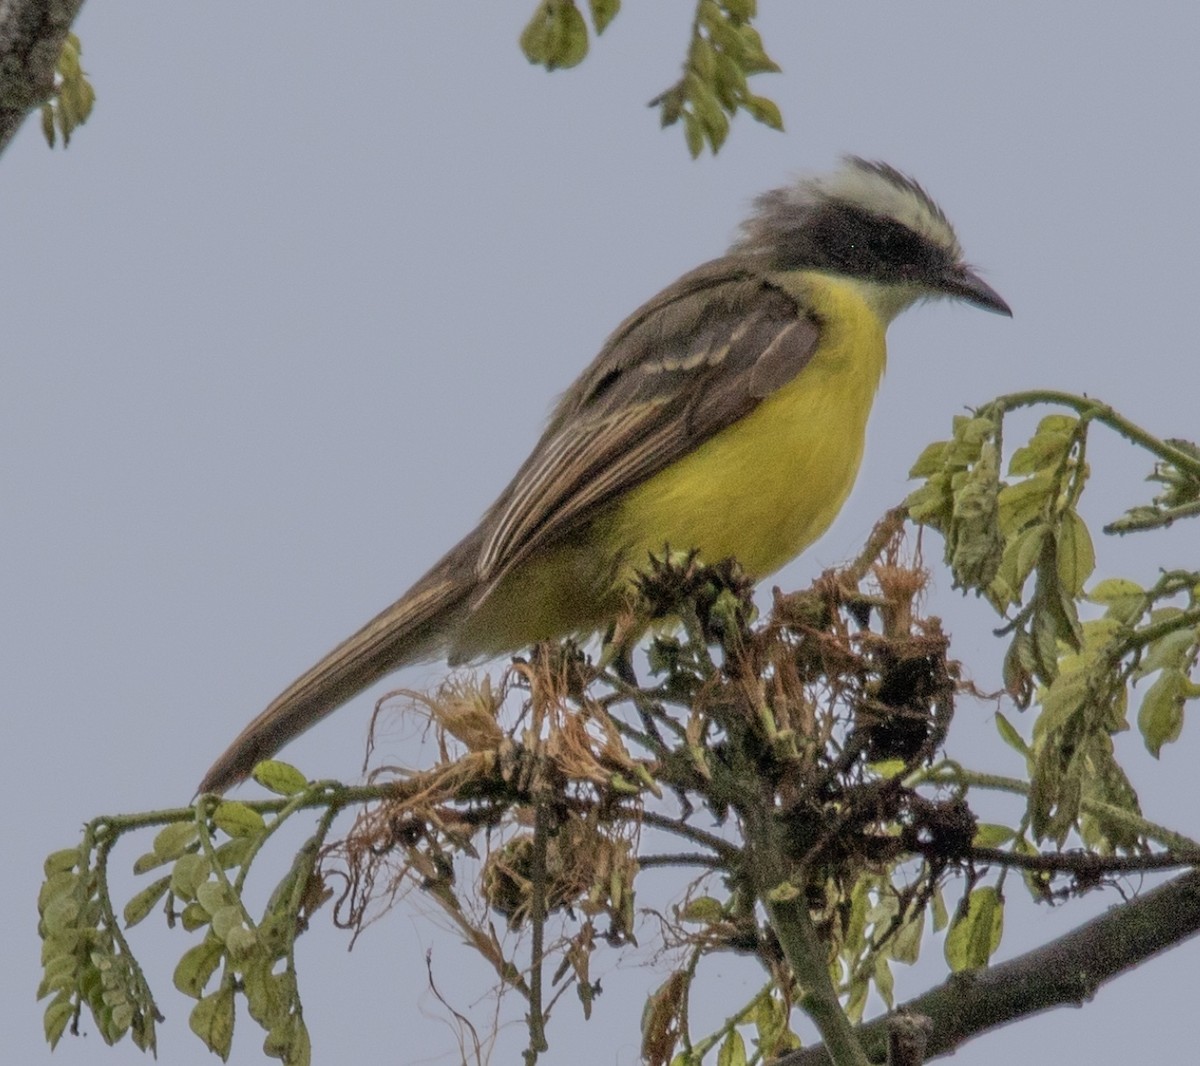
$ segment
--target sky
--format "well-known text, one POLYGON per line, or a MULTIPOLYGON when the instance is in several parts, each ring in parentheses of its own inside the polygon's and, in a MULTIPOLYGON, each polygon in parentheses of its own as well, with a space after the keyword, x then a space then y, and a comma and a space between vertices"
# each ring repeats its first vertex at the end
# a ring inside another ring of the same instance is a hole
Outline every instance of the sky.
MULTIPOLYGON (((581 68, 549 74, 526 63, 515 42, 534 0, 446 5, 283 2, 141 4, 87 4, 76 26, 98 101, 66 152, 48 150, 33 119, 0 160, 4 357, 0 362, 1 696, 7 736, 0 758, 10 804, 3 828, 1 1019, 9 1061, 44 1064, 34 903, 44 854, 73 844, 90 816, 185 804, 204 769, 248 720, 293 677, 395 598, 472 525, 529 451, 549 406, 625 314, 684 271, 724 250, 754 195, 851 152, 889 161, 920 179, 953 219, 968 256, 1015 309, 1011 321, 953 304, 919 306, 896 321, 858 487, 829 534, 772 580, 789 589, 853 554, 878 514, 905 495, 909 464, 966 406, 1033 386, 1088 392, 1161 435, 1197 438, 1194 310, 1200 278, 1195 102, 1200 96, 1200 7, 1178 3, 1101 8, 1073 0, 976 5, 924 1, 764 4, 759 29, 783 73, 755 80, 786 116, 782 135, 739 116, 719 157, 690 160, 678 129, 662 131, 646 102, 676 79, 692 11, 685 0, 629 2, 581 68)), ((353 952, 322 913, 302 942, 300 964, 315 1061, 458 1062, 455 1034, 427 990, 423 955, 485 1030, 489 1013, 465 956, 420 904, 400 908, 361 937, 353 952)), ((1193 1043, 1195 944, 1186 944, 1102 990, 1093 1004, 1017 1024, 962 1048, 956 1063, 1169 1061, 1193 1043)), ((567 1006, 554 1018, 546 1063, 634 1064, 641 999, 666 964, 605 961, 605 993, 590 1024, 567 1006)), ((373 698, 391 686, 435 684, 437 666, 401 673, 289 747, 285 756, 313 776, 356 779, 373 698)), ((1192 731, 1154 763, 1133 736, 1120 738, 1149 818, 1200 833, 1192 731)), ((173 1066, 213 1061, 187 1029, 189 1002, 171 988, 171 967, 189 940, 148 919, 135 939, 168 1020, 160 1027, 160 1060, 173 1066)), ((1108 439, 1096 442, 1085 516, 1098 524, 1144 498, 1147 463, 1108 439)), ((987 611, 951 592, 944 572, 930 601, 986 686, 1001 652, 987 611)), ((1152 579, 1157 565, 1195 566, 1195 529, 1099 546, 1101 573, 1152 579)), ((1011 957, 1120 901, 1112 891, 1054 910, 1015 899, 999 958, 1011 957)), ((992 704, 959 708, 955 753, 1007 773, 1021 772, 995 741, 992 704)), ((130 1042, 107 1049, 88 1023, 54 1053, 59 1066, 142 1062, 130 1042)), ((897 976, 901 1000, 937 981, 941 944, 928 944, 932 962, 897 976)), ((492 1061, 515 1061, 523 1033, 513 1000, 492 1061)), ((231 1062, 262 1062, 258 1029, 242 1020, 231 1062)), ((722 989, 749 995, 758 975, 728 962, 722 989)), ((113 859, 126 869, 142 848, 135 843, 113 859)))

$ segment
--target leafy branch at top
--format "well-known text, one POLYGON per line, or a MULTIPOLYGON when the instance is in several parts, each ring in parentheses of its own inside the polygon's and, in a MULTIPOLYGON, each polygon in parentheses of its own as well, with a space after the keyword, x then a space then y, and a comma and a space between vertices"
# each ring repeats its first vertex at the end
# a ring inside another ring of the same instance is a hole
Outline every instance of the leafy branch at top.
POLYGON ((75 128, 85 123, 90 116, 95 100, 95 91, 81 65, 82 45, 75 33, 68 33, 58 60, 53 95, 41 107, 42 130, 49 146, 53 148, 60 134, 64 148, 69 145, 71 136, 75 128))
MULTIPOLYGON (((540 0, 537 8, 519 37, 520 47, 530 62, 543 66, 549 71, 574 67, 583 61, 589 49, 589 39, 587 23, 573 0, 540 0)), ((597 35, 602 34, 619 11, 621 0, 587 0, 594 29, 597 35)))
MULTIPOLYGON (((748 79, 757 73, 776 72, 781 68, 766 54, 760 35, 752 24, 757 14, 757 0, 698 0, 681 79, 649 103, 659 109, 663 127, 682 121, 687 146, 693 158, 699 156, 706 144, 715 155, 728 136, 730 119, 740 110, 773 129, 783 129, 782 115, 774 101, 750 91, 748 79)), ((588 24, 574 0, 542 0, 521 34, 519 44, 529 61, 551 70, 574 67, 585 59, 589 46, 588 24)), ((596 35, 602 34, 619 10, 619 0, 589 0, 588 6, 596 35)))
POLYGON ((721 148, 729 132, 729 120, 741 109, 756 120, 776 130, 783 130, 782 114, 774 101, 749 91, 748 78, 758 73, 778 72, 780 68, 765 52, 760 35, 751 23, 757 12, 756 0, 700 0, 692 27, 691 37, 681 79, 650 102, 659 108, 663 127, 682 121, 687 146, 693 158, 698 157, 706 144, 714 154, 721 148))
MULTIPOLYGON (((682 121, 688 149, 694 158, 707 146, 715 154, 727 138, 730 120, 741 110, 772 129, 783 130, 781 110, 771 99, 750 91, 748 79, 756 74, 779 71, 778 65, 766 54, 760 35, 752 24, 757 14, 757 0, 697 0, 681 79, 649 103, 659 109, 663 127, 682 121)), ((82 46, 76 34, 66 32, 51 84, 48 76, 43 90, 15 110, 20 116, 40 103, 42 131, 51 148, 60 140, 67 146, 75 129, 89 119, 96 94, 81 64, 82 46)), ((576 0, 541 0, 519 36, 519 45, 529 61, 550 71, 575 67, 587 56, 590 44, 589 24, 576 0)), ((602 35, 620 11, 620 0, 586 0, 592 33, 602 35)), ((15 129, 20 119, 5 124, 5 140, 15 129)))

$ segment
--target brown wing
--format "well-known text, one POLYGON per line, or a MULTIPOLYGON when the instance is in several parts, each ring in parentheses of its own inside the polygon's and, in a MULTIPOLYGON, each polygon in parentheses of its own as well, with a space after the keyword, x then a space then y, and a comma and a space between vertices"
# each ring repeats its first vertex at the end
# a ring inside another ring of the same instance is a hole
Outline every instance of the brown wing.
POLYGON ((749 257, 730 257, 699 268, 649 302, 618 328, 596 359, 558 405, 544 435, 516 477, 476 529, 412 589, 290 686, 240 735, 206 775, 200 791, 222 791, 245 776, 251 768, 369 684, 407 662, 440 651, 445 642, 448 620, 485 596, 500 578, 537 548, 575 527, 620 493, 647 478, 754 408, 759 401, 792 379, 809 361, 820 337, 818 324, 749 257), (484 592, 478 593, 468 567, 473 562, 484 592))
POLYGON ((484 541, 476 566, 484 594, 534 550, 583 523, 603 505, 665 467, 752 410, 765 397, 795 377, 811 358, 820 337, 819 325, 752 257, 732 256, 711 262, 688 274, 629 317, 608 340, 599 355, 558 405, 546 431, 526 463, 483 521, 484 541))

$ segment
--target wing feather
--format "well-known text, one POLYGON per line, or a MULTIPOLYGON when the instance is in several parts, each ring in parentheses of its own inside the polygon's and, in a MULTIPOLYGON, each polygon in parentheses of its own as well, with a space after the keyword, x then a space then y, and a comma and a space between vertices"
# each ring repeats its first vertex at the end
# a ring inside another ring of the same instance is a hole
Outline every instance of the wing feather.
POLYGON ((761 263, 746 256, 730 256, 697 269, 647 303, 618 328, 573 389, 563 397, 533 453, 483 521, 483 542, 476 568, 483 590, 477 602, 506 574, 539 547, 577 528, 613 499, 648 478, 753 410, 763 399, 793 379, 810 361, 820 338, 820 325, 789 292, 780 287, 761 263))

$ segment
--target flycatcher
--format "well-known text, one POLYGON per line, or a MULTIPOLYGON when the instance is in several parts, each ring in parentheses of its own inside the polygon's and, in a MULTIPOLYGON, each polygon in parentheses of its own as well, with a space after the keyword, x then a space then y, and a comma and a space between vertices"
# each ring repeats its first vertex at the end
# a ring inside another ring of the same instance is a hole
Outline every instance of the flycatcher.
POLYGON ((444 656, 452 663, 497 656, 548 638, 596 632, 620 613, 636 570, 664 546, 697 550, 709 563, 734 556, 751 578, 765 578, 824 533, 850 492, 863 453, 866 421, 885 366, 885 329, 895 316, 921 298, 952 297, 1009 316, 1007 303, 964 262, 959 242, 943 211, 916 182, 886 164, 850 157, 831 175, 807 178, 760 196, 729 253, 686 274, 626 318, 559 402, 532 453, 477 526, 405 594, 300 677, 249 724, 206 774, 200 791, 224 791, 302 732, 386 674, 412 662, 444 656))

